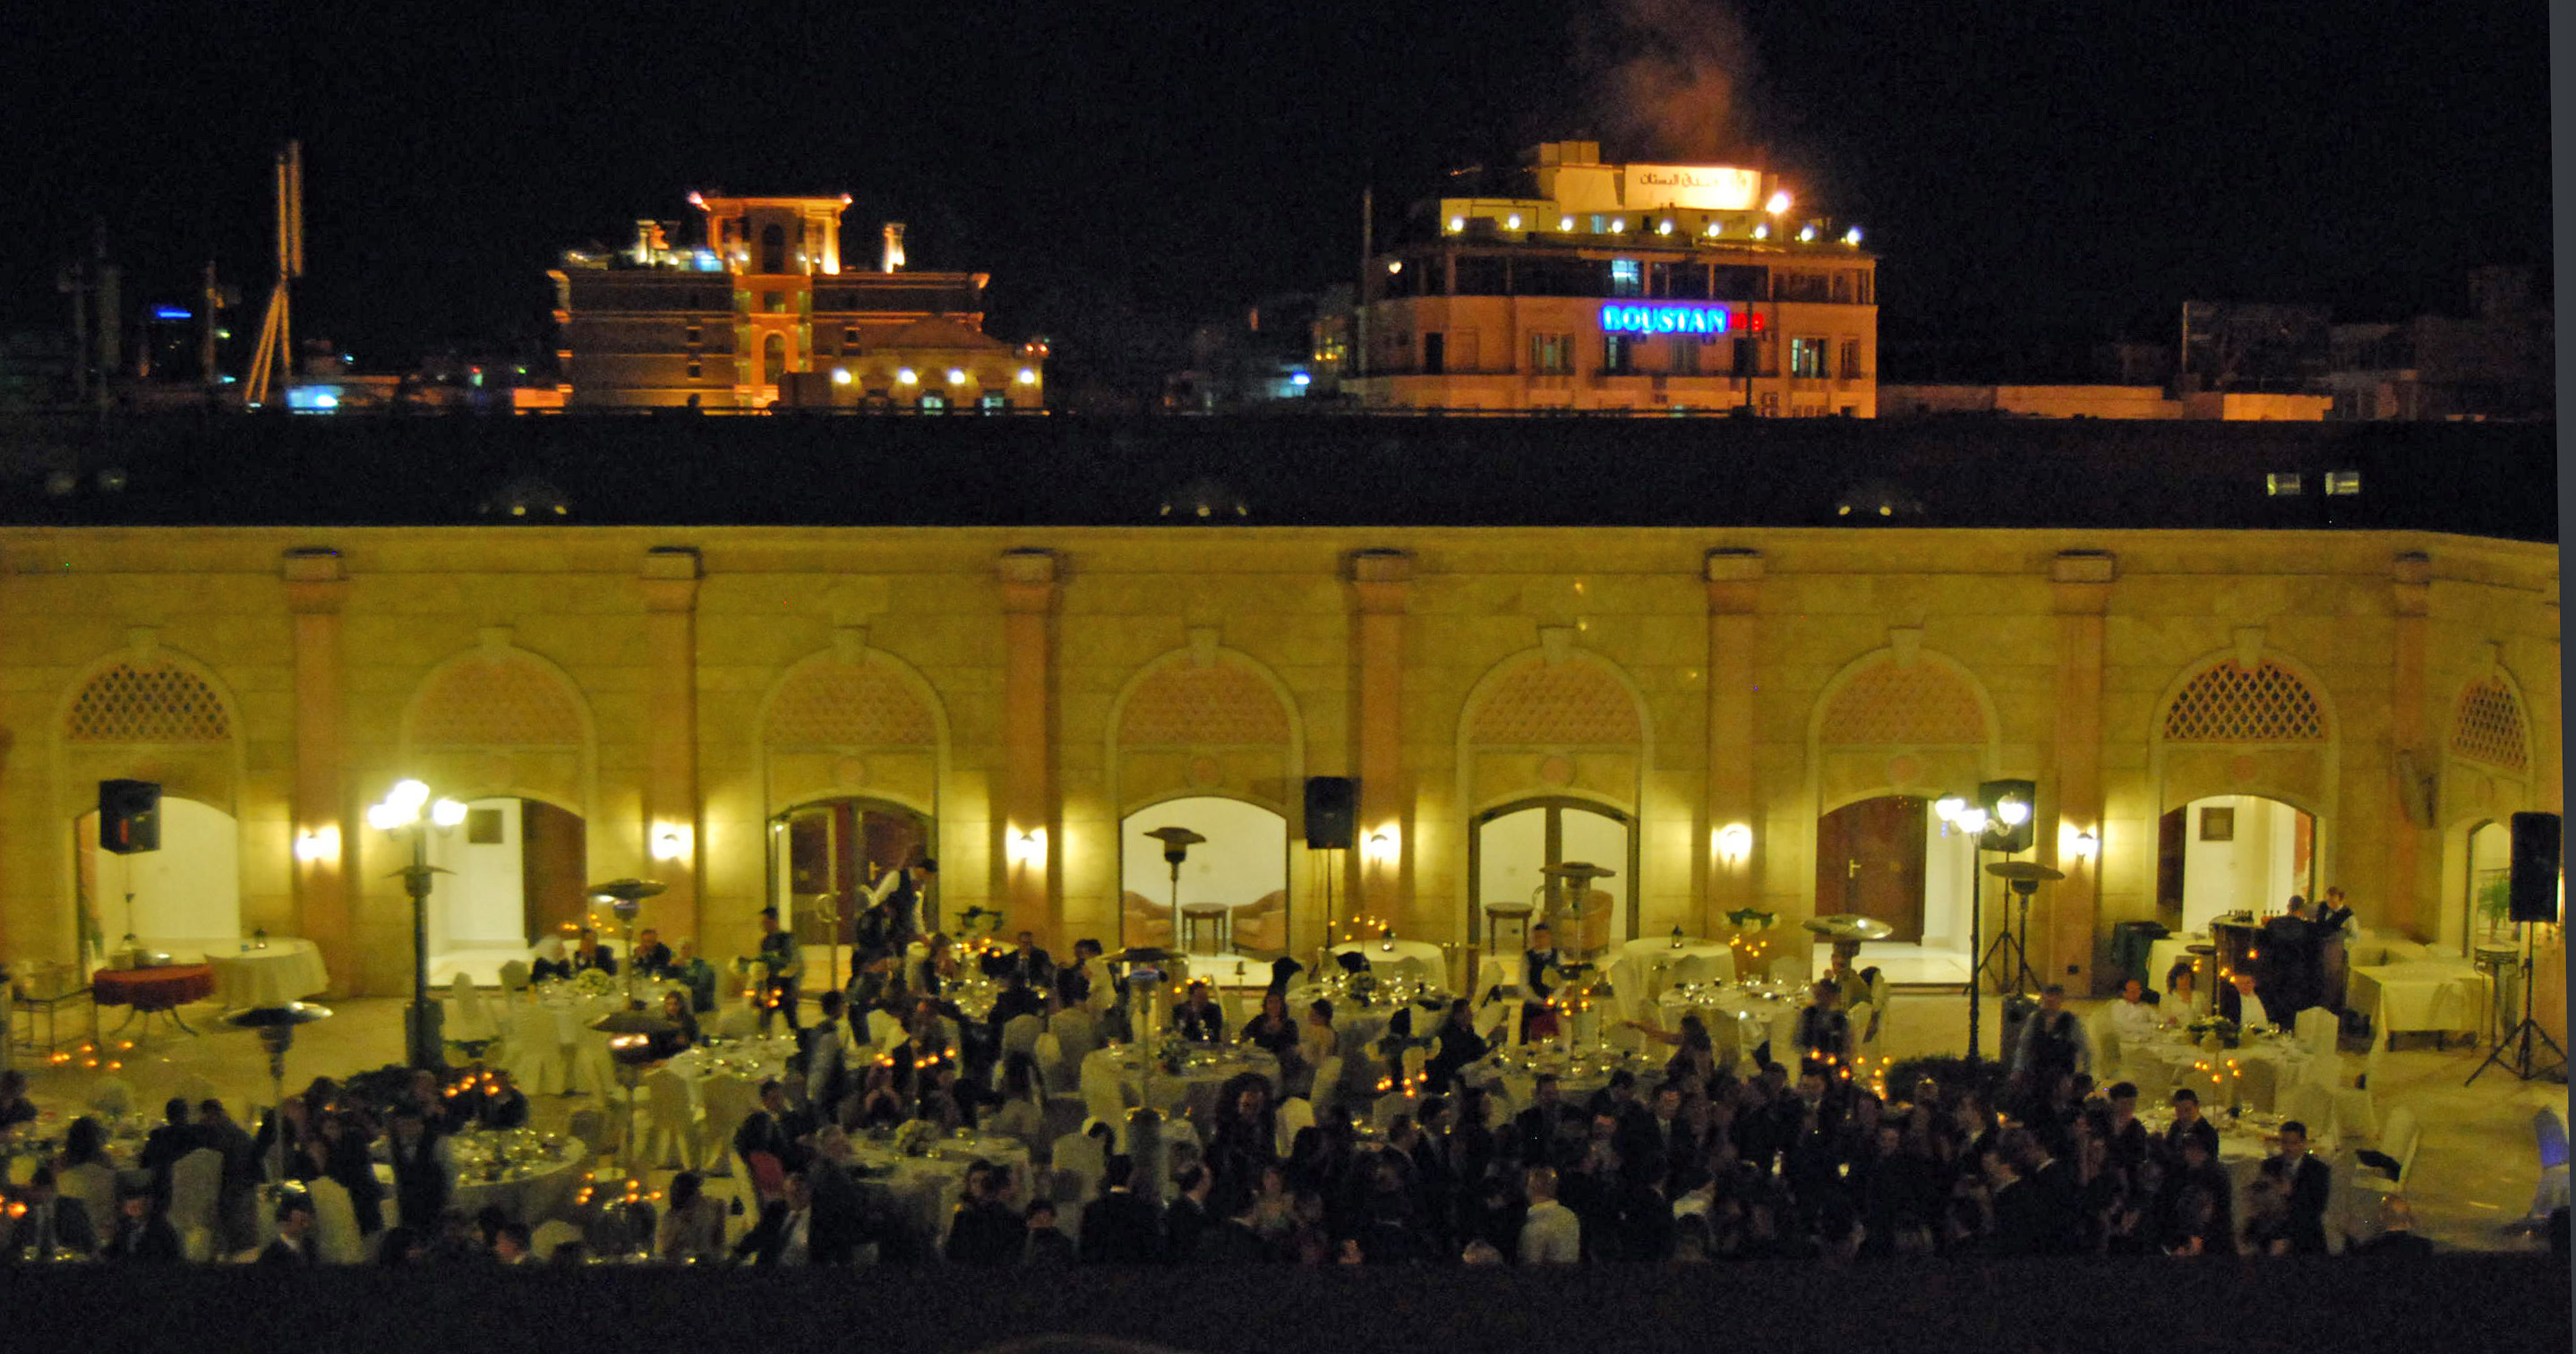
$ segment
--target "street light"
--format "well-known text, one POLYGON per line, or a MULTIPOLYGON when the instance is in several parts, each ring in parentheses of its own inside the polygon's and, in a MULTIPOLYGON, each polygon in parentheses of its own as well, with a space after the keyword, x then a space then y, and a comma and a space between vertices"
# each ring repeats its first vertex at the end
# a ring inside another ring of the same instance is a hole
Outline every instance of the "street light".
POLYGON ((430 786, 416 778, 397 781, 383 801, 367 809, 368 825, 397 838, 408 834, 412 850, 411 863, 397 871, 412 905, 415 959, 414 996, 406 1018, 407 1058, 413 1069, 438 1070, 444 1067, 442 1032, 443 1010, 429 996, 426 938, 426 911, 435 873, 446 872, 428 863, 426 846, 428 829, 451 830, 465 821, 468 807, 460 801, 440 796, 433 804, 430 786))
MULTIPOLYGON (((1970 954, 1981 955, 1984 946, 1982 926, 1982 853, 1988 849, 2013 853, 2030 846, 2035 786, 2028 780, 1999 780, 1980 783, 1975 800, 1951 793, 1934 800, 1933 811, 1941 821, 1969 835, 1972 841, 1970 954)), ((1968 1016, 1968 1060, 1975 1063, 1981 1056, 1981 1004, 1978 991, 1985 959, 1975 958, 1966 990, 1970 1000, 1968 1016)))

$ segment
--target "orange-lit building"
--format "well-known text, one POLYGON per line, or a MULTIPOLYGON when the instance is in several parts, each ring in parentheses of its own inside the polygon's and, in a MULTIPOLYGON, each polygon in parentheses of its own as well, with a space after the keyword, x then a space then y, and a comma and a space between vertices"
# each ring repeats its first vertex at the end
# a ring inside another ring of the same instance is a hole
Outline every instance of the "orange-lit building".
POLYGON ((713 197, 690 194, 704 217, 701 244, 674 246, 672 224, 639 220, 633 243, 609 254, 569 250, 553 271, 565 401, 570 408, 670 407, 755 411, 779 404, 919 412, 1035 410, 1043 406, 1044 343, 1009 344, 982 333, 987 273, 906 270, 901 225, 887 224, 875 268, 844 267, 840 221, 849 197, 713 197))
POLYGON ((1505 196, 1444 197, 1415 205, 1391 245, 1367 260, 1358 310, 1357 369, 1342 383, 1367 410, 1609 411, 1777 416, 1875 416, 1877 339, 1875 257, 1862 249, 1860 230, 1807 209, 1773 174, 1726 165, 1602 164, 1597 142, 1569 141, 1537 146, 1505 196))

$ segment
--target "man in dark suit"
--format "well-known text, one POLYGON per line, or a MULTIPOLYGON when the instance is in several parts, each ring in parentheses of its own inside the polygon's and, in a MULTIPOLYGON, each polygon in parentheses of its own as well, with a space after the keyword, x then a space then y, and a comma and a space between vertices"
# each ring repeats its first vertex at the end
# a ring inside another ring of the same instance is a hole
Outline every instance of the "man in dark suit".
POLYGON ((1189 984, 1184 1000, 1173 1008, 1170 1028, 1182 1038, 1199 1042, 1223 1042, 1225 1035, 1225 1015, 1223 1009, 1214 1003, 1207 982, 1195 980, 1189 984))
POLYGON ((1103 1192, 1085 1206, 1080 1233, 1080 1260, 1085 1263, 1112 1264, 1148 1264, 1158 1259, 1161 1252, 1160 1229, 1153 1205, 1132 1191, 1133 1159, 1124 1153, 1108 1156, 1103 1169, 1103 1192))
POLYGON ((587 926, 579 930, 575 949, 567 961, 570 973, 575 975, 594 968, 612 977, 619 970, 616 956, 600 944, 595 931, 587 926))
POLYGON ((120 1185, 118 1193, 118 1214, 113 1235, 108 1237, 100 1252, 100 1258, 109 1262, 179 1263, 183 1258, 181 1243, 164 1210, 148 1185, 120 1185))
POLYGON ((165 1123, 151 1130, 139 1152, 137 1165, 151 1173, 154 1196, 165 1202, 169 1199, 171 1170, 178 1160, 194 1150, 215 1145, 205 1133, 190 1121, 190 1105, 184 1097, 174 1097, 165 1104, 165 1123))
POLYGON ((7 1250, 12 1255, 28 1250, 45 1257, 61 1254, 89 1255, 99 1248, 99 1235, 82 1201, 59 1196, 52 1167, 39 1165, 18 1197, 25 1211, 11 1228, 7 1250))
POLYGON ((2218 1015, 2237 1024, 2240 1029, 2249 1031, 2281 1022, 2281 1013, 2270 1008, 2269 1000, 2257 991, 2257 980, 2253 975, 2240 971, 2232 974, 2230 983, 2218 990, 2215 1008, 2218 1015))
POLYGON ((1050 956, 1035 943, 1033 932, 1024 930, 1018 933, 1016 948, 1009 952, 988 956, 982 963, 987 976, 1002 977, 1015 975, 1033 989, 1042 990, 1054 983, 1056 967, 1050 956))
POLYGON ((2307 1129, 2302 1122, 2294 1120, 2283 1123, 2279 1132, 2279 1159, 2283 1162, 2289 1185, 2288 1235, 2292 1254, 2324 1254, 2328 1250, 2323 1218, 2331 1198, 2330 1171, 2326 1164, 2309 1155, 2307 1129))
POLYGON ((2274 1022, 2287 1026, 2294 1023, 2297 1012, 2314 1003, 2309 989, 2310 973, 2316 961, 2313 951, 2314 929, 2308 918, 2306 899, 2294 895, 2288 900, 2286 913, 2267 920, 2260 931, 2258 980, 2264 1004, 2274 1022))
POLYGON ((1025 1219, 1007 1203, 1012 1181, 1008 1172, 979 1161, 969 1167, 965 1185, 965 1197, 954 1215, 943 1256, 952 1264, 989 1268, 1018 1265, 1026 1243, 1025 1219))
POLYGON ((1576 1108, 1562 1101, 1559 1079, 1553 1074, 1541 1074, 1534 1083, 1532 1104, 1515 1116, 1514 1122, 1525 1165, 1570 1165, 1582 1135, 1586 1130, 1586 1121, 1576 1108))
POLYGON ((1259 1234, 1255 1221, 1259 1205, 1250 1197, 1232 1215, 1202 1232, 1195 1258, 1200 1263, 1226 1265, 1267 1263, 1275 1258, 1271 1247, 1259 1234))
POLYGON ((668 975, 674 963, 674 956, 669 946, 661 941, 655 928, 647 928, 638 933, 632 962, 640 976, 658 981, 668 975))
POLYGON ((265 1267, 312 1267, 319 1264, 318 1248, 312 1235, 315 1224, 315 1217, 310 1197, 299 1193, 287 1195, 279 1204, 276 1213, 277 1234, 260 1253, 256 1264, 265 1267))
POLYGON ((2347 1248, 2347 1254, 2355 1255, 2416 1257, 2434 1253, 2433 1243, 2413 1231, 2411 1207, 2402 1195, 2390 1195, 2382 1202, 2382 1231, 2380 1235, 2347 1248))
POLYGON ((2185 1140, 2198 1140, 2207 1159, 2215 1160, 2218 1154, 2219 1138, 2215 1127, 2202 1117, 2196 1091, 2188 1087, 2176 1089, 2171 1098, 2173 1120, 2165 1132, 2161 1145, 2163 1158, 2170 1170, 2181 1161, 2181 1147, 2185 1140))
POLYGON ((759 1223, 735 1245, 736 1260, 747 1259, 756 1266, 800 1267, 813 1263, 812 1236, 814 1222, 811 1189, 805 1176, 800 1172, 786 1175, 782 1198, 765 1204, 759 1223))
POLYGON ((1167 1258, 1177 1263, 1194 1263, 1198 1257, 1198 1241, 1211 1222, 1207 1201, 1212 1191, 1213 1177, 1204 1166, 1192 1165, 1183 1170, 1177 1181, 1179 1194, 1166 1211, 1164 1226, 1167 1258))

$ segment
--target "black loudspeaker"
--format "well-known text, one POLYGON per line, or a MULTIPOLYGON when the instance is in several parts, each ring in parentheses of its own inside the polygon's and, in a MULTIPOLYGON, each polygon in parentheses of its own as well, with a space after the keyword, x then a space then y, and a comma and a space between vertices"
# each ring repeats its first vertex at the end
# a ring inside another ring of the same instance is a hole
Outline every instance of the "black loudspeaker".
POLYGON ((2516 812, 2511 817, 2511 866, 2509 892, 2510 921, 2552 923, 2559 919, 2562 820, 2556 813, 2516 812))
POLYGON ((1304 818, 1306 842, 1310 849, 1350 849, 1355 845, 1356 811, 1356 780, 1348 777, 1309 777, 1305 782, 1304 818))
POLYGON ((99 823, 100 845, 109 852, 122 855, 159 850, 161 785, 152 782, 118 779, 99 782, 99 823))

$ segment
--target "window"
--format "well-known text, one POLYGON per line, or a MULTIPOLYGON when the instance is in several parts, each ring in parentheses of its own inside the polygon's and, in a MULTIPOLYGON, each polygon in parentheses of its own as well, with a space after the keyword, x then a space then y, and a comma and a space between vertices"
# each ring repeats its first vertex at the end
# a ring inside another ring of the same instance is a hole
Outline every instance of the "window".
POLYGON ((1698 339, 1686 336, 1674 338, 1670 371, 1677 375, 1700 375, 1702 364, 1702 344, 1698 339))
POLYGON ((1759 397, 1759 416, 1767 418, 1775 418, 1779 416, 1780 398, 1777 391, 1763 391, 1759 397))
POLYGON ((2268 495, 2277 497, 2298 496, 2302 491, 2302 476, 2295 472, 2274 472, 2266 475, 2266 491, 2268 495))
POLYGON ((1832 274, 1831 287, 1831 300, 1840 303, 1850 303, 1853 299, 1854 274, 1848 270, 1837 270, 1832 274))
POLYGON ((1421 370, 1424 374, 1437 375, 1445 373, 1446 361, 1446 333, 1432 332, 1422 335, 1422 349, 1421 370))
POLYGON ((787 271, 784 233, 780 226, 772 224, 763 229, 761 236, 761 272, 768 274, 781 274, 787 271))
POLYGON ((703 339, 702 325, 693 322, 686 326, 685 335, 685 340, 688 345, 695 346, 701 344, 703 339))
POLYGON ((1863 374, 1860 339, 1843 339, 1840 345, 1840 354, 1837 370, 1838 374, 1846 380, 1860 378, 1863 374))
POLYGON ((1755 300, 1768 298, 1769 269, 1757 266, 1720 264, 1715 266, 1712 293, 1713 299, 1736 300, 1755 300))
POLYGON ((2328 471, 2324 478, 2324 492, 2329 496, 2347 496, 2358 495, 2361 491, 2361 473, 2356 470, 2328 471))
POLYGON ((1651 292, 1653 296, 1674 299, 1703 300, 1709 298, 1709 271, 1707 265, 1696 263, 1658 263, 1650 265, 1651 292))
POLYGON ((1633 374, 1636 342, 1633 336, 1620 334, 1604 335, 1604 370, 1606 374, 1620 375, 1633 374))
POLYGON ((1534 333, 1530 336, 1530 366, 1533 373, 1544 375, 1569 375, 1573 368, 1573 349, 1572 336, 1566 334, 1534 333))
POLYGON ((1825 340, 1813 338, 1793 338, 1790 343, 1790 375, 1794 378, 1819 378, 1823 376, 1825 340))
POLYGON ((1873 273, 1869 270, 1864 269, 1855 271, 1855 303, 1864 305, 1873 304, 1873 273))
POLYGON ((927 393, 920 397, 918 408, 921 413, 927 415, 944 414, 949 406, 945 396, 935 393, 927 393))
POLYGON ((687 363, 686 372, 687 379, 696 380, 702 379, 703 375, 702 362, 693 355, 687 363))
POLYGON ((766 291, 761 294, 762 310, 766 313, 784 313, 787 309, 788 294, 782 291, 766 291))
POLYGON ((860 344, 860 331, 854 327, 846 327, 843 331, 843 342, 845 349, 854 349, 860 344))
POLYGON ((1577 259, 1519 259, 1512 264, 1513 294, 1525 296, 1591 296, 1599 294, 1603 276, 1597 264, 1577 259))
POLYGON ((979 398, 979 408, 987 414, 1007 410, 1007 398, 1002 392, 995 391, 982 393, 979 398))
POLYGON ((1826 274, 1811 272, 1784 272, 1775 276, 1775 299, 1783 300, 1823 302, 1831 299, 1831 291, 1826 274))
POLYGON ((1642 295, 1642 269, 1639 261, 1631 259, 1613 259, 1608 262, 1608 280, 1607 295, 1618 297, 1632 297, 1642 295))

